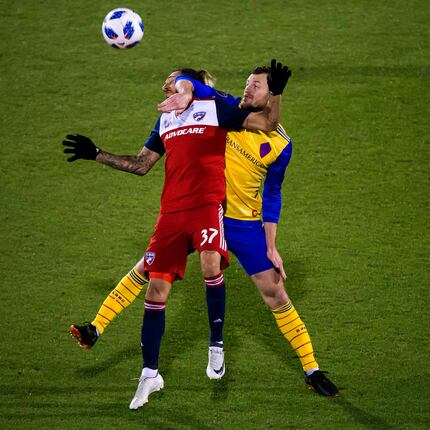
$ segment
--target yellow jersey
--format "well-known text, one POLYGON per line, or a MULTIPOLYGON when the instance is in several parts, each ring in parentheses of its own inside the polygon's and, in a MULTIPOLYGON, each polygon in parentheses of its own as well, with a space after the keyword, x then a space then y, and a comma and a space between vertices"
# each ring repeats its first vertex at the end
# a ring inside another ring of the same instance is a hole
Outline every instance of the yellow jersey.
POLYGON ((244 130, 228 132, 226 140, 226 205, 225 216, 233 219, 248 221, 261 219, 263 213, 263 221, 278 222, 281 205, 281 187, 287 165, 291 156, 292 143, 282 126, 279 124, 276 131, 268 132, 244 130))

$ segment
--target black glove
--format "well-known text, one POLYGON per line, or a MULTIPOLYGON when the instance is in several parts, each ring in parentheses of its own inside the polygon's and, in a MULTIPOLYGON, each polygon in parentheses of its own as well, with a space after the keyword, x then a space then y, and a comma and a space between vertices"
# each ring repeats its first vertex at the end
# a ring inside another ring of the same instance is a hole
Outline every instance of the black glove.
POLYGON ((78 159, 95 160, 96 156, 102 150, 94 144, 90 138, 78 134, 74 135, 70 134, 65 137, 71 141, 63 141, 63 145, 71 148, 64 149, 64 153, 69 154, 73 154, 73 156, 67 159, 68 162, 72 162, 78 159))
POLYGON ((292 73, 288 66, 282 66, 282 64, 273 59, 271 62, 271 68, 270 66, 271 71, 269 77, 268 75, 268 80, 269 90, 272 95, 277 95, 282 94, 284 89, 287 84, 289 78, 291 77, 292 73))

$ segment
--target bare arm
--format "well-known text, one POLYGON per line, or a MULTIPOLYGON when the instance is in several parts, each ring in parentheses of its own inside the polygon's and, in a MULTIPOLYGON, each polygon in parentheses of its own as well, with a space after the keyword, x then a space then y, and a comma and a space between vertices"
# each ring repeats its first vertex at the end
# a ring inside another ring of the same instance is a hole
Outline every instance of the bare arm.
MULTIPOLYGON (((281 95, 274 96, 270 94, 267 104, 260 112, 251 112, 243 122, 243 128, 254 130, 271 131, 276 130, 278 124, 280 120, 281 95)), ((181 80, 176 83, 176 88, 178 92, 172 95, 158 105, 158 110, 162 112, 168 112, 175 111, 177 115, 181 113, 188 107, 193 95, 193 84, 187 80, 181 80)))
MULTIPOLYGON (((77 134, 69 134, 66 136, 68 140, 63 141, 64 149, 65 154, 72 155, 66 161, 73 162, 80 159, 87 160, 95 160, 101 164, 107 165, 116 169, 142 176, 146 174, 161 157, 159 153, 151 150, 144 146, 137 156, 129 155, 117 155, 109 153, 96 146, 92 140, 88 137, 77 134)), ((155 132, 150 135, 153 136, 155 132)))
POLYGON ((281 257, 276 247, 276 242, 277 224, 270 222, 264 222, 264 229, 265 233, 267 248, 267 256, 274 266, 275 270, 279 271, 280 275, 284 281, 287 277, 283 266, 283 262, 281 257))
POLYGON ((141 176, 145 175, 155 164, 161 157, 161 155, 145 147, 137 155, 116 155, 102 150, 97 154, 96 159, 98 163, 112 167, 112 168, 141 176))
POLYGON ((258 112, 251 112, 246 118, 243 123, 243 128, 251 130, 274 131, 277 127, 280 120, 281 106, 281 95, 274 96, 270 94, 269 99, 267 104, 263 110, 258 112))
POLYGON ((188 80, 183 79, 176 82, 175 85, 177 92, 169 97, 158 105, 158 110, 162 112, 170 112, 175 111, 176 115, 182 113, 188 106, 192 99, 194 87, 192 83, 188 80))

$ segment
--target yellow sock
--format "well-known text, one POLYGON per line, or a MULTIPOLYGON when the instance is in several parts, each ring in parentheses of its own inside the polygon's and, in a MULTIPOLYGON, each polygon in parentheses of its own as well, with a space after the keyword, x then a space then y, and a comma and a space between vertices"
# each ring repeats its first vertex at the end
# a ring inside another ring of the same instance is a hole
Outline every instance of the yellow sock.
POLYGON ((149 281, 137 272, 136 268, 133 268, 127 275, 123 277, 114 290, 113 289, 101 306, 92 324, 98 329, 100 334, 102 334, 106 328, 114 318, 133 302, 139 294, 144 285, 149 281))
POLYGON ((276 309, 272 309, 272 312, 275 318, 279 328, 284 336, 288 341, 296 353, 302 365, 304 371, 306 371, 314 368, 318 368, 318 364, 315 359, 311 341, 305 325, 290 301, 289 300, 286 304, 276 309))

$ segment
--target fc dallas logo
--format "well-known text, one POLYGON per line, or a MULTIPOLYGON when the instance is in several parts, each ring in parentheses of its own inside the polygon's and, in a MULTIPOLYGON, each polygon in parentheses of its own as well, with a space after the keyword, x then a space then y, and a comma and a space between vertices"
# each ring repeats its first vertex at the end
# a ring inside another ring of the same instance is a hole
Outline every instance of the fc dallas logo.
POLYGON ((195 112, 193 115, 194 120, 199 121, 200 121, 205 117, 206 113, 207 112, 195 112))
POLYGON ((145 259, 148 265, 151 265, 153 262, 155 258, 155 253, 153 252, 146 252, 145 255, 145 259))

